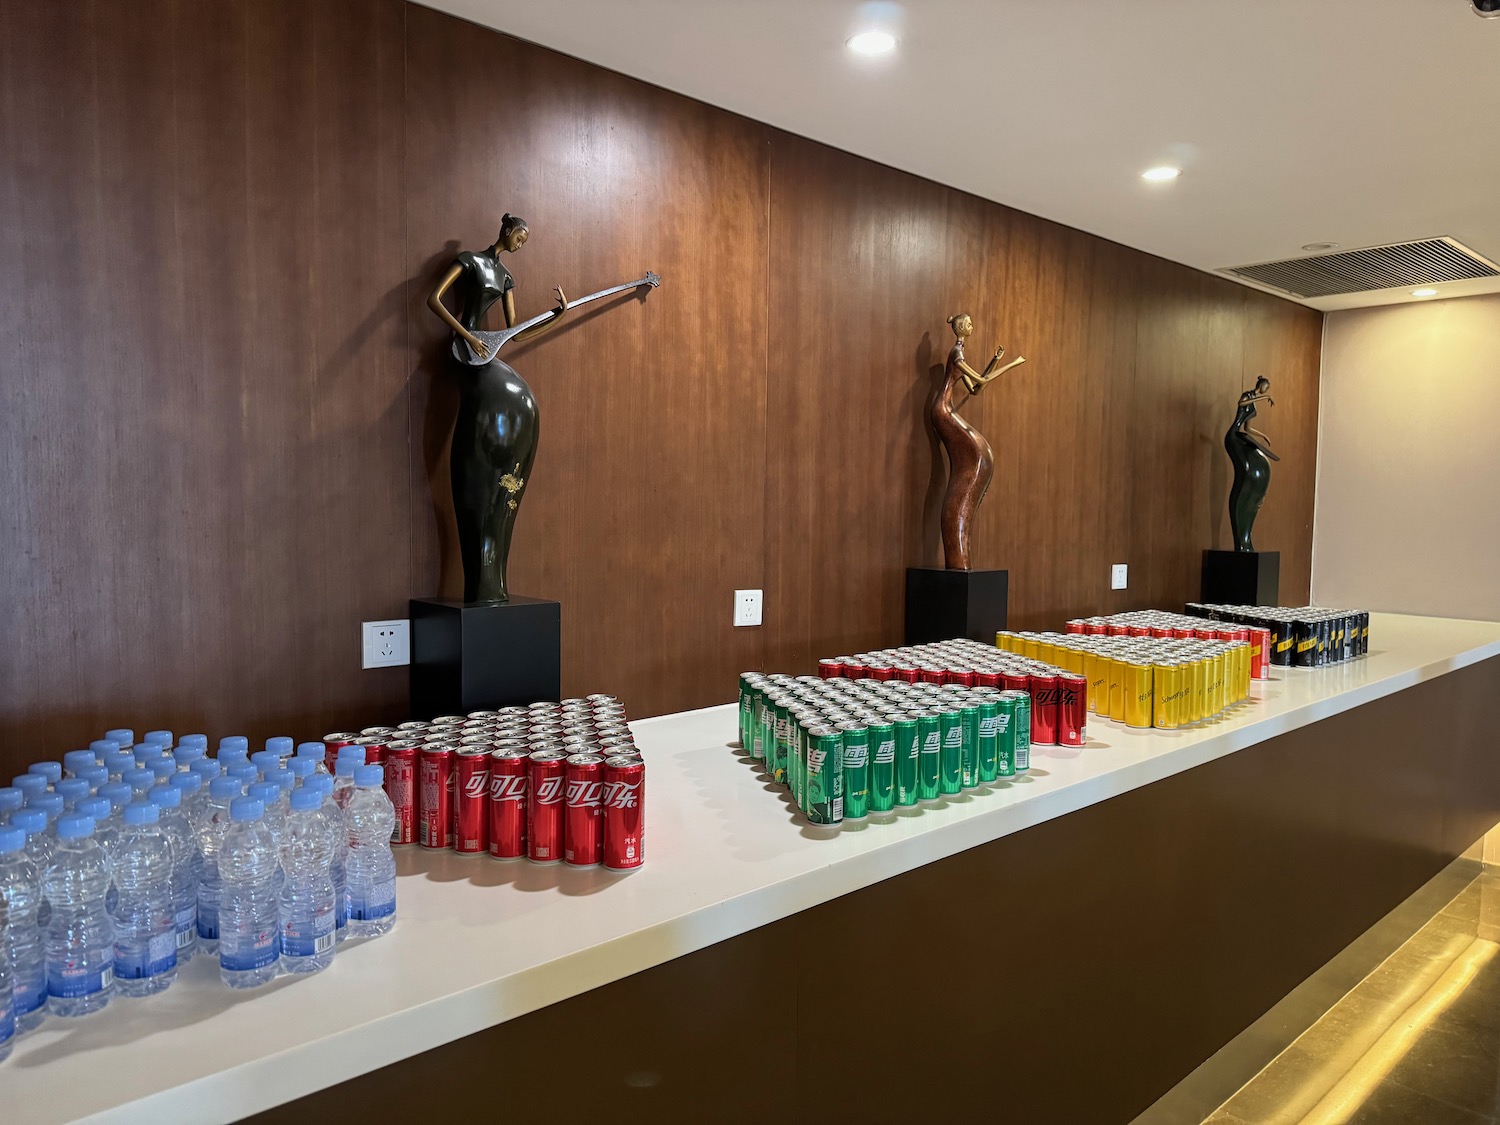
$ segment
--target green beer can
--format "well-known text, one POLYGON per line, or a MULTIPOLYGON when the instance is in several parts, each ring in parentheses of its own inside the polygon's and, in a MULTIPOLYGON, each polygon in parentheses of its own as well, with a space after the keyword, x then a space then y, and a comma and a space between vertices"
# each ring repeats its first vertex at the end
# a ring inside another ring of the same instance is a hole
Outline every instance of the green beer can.
POLYGON ((941 793, 941 760, 942 740, 940 719, 936 713, 921 714, 918 721, 919 756, 918 761, 918 799, 925 802, 936 801, 941 793))
POLYGON ((960 707, 962 739, 961 745, 962 751, 961 766, 962 782, 963 788, 973 788, 980 783, 978 751, 980 712, 977 704, 965 702, 960 707))
POLYGON ((893 723, 885 718, 880 718, 868 726, 870 767, 869 794, 869 811, 878 813, 891 811, 895 807, 896 795, 895 732, 893 723))
POLYGON ((999 745, 1000 703, 992 697, 986 697, 978 704, 979 718, 979 729, 977 745, 978 772, 981 785, 996 781, 999 774, 999 745))
POLYGON ((953 795, 961 792, 963 785, 963 726, 961 710, 955 707, 945 706, 938 712, 941 736, 940 781, 940 790, 943 795, 953 795))
POLYGON ((839 724, 838 729, 843 746, 844 818, 850 820, 864 819, 868 815, 870 779, 869 746, 869 730, 863 723, 851 721, 839 724))
POLYGON ((919 801, 919 761, 920 741, 918 731, 918 721, 915 717, 908 715, 894 720, 896 780, 896 803, 905 808, 914 805, 919 801))
POLYGON ((837 825, 843 820, 843 743, 839 732, 828 726, 815 725, 808 728, 806 750, 806 796, 802 806, 810 822, 819 825, 837 825))

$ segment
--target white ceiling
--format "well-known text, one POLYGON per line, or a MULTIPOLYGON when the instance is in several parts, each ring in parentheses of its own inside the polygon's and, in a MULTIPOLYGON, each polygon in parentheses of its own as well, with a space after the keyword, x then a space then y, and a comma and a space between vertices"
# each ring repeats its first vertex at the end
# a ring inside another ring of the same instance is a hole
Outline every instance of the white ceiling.
MULTIPOLYGON (((909 0, 905 5, 795 0, 429 0, 432 6, 846 150, 1204 270, 1297 256, 1306 242, 1335 242, 1345 249, 1447 234, 1500 263, 1500 20, 1479 20, 1464 0, 909 0), (875 24, 895 28, 901 43, 894 56, 862 60, 843 47, 850 34, 875 24), (1178 163, 1185 172, 1172 184, 1144 184, 1139 171, 1160 163, 1178 163)), ((1305 302, 1325 310, 1411 299, 1404 289, 1305 302)), ((1443 297, 1500 291, 1494 280, 1444 284, 1443 297)))

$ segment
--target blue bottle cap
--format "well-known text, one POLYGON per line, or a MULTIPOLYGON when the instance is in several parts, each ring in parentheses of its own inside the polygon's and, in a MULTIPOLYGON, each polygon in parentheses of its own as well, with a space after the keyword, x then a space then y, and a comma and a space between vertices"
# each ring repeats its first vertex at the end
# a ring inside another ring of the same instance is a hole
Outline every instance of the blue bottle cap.
POLYGON ((314 774, 307 779, 306 786, 317 789, 325 800, 331 795, 333 787, 333 778, 329 776, 314 774))
POLYGON ((296 757, 286 761, 286 772, 290 774, 294 780, 307 778, 314 772, 316 765, 315 760, 309 757, 296 757))
POLYGON ((287 793, 295 786, 296 780, 295 776, 287 769, 283 768, 271 772, 266 776, 265 780, 273 782, 277 784, 281 792, 287 793))
POLYGON ((112 812, 113 807, 109 799, 101 796, 90 796, 78 802, 75 811, 93 818, 97 826, 99 822, 108 819, 112 812))
POLYGON ((22 790, 28 800, 35 795, 46 792, 48 783, 46 777, 37 773, 28 773, 13 777, 13 786, 22 790))
POLYGON ((253 765, 246 763, 229 767, 226 771, 226 775, 239 780, 243 787, 259 778, 259 770, 253 765))
POLYGON ((0 812, 11 812, 23 807, 25 795, 21 789, 11 786, 0 788, 0 812))
POLYGON ((264 806, 268 806, 278 800, 281 793, 281 788, 275 781, 261 780, 253 783, 248 787, 247 795, 261 801, 264 806))
POLYGON ((9 854, 19 851, 24 847, 26 839, 26 833, 24 829, 11 824, 0 826, 0 854, 9 854))
POLYGON ((149 768, 157 781, 165 781, 175 774, 177 770, 175 761, 170 758, 161 758, 150 763, 149 768))
POLYGON ((206 753, 208 744, 208 738, 206 734, 198 733, 184 734, 178 741, 179 748, 190 748, 199 750, 206 753))
POLYGON ((99 759, 92 749, 86 750, 74 750, 66 752, 63 757, 63 767, 67 772, 76 776, 80 770, 98 764, 99 759))
POLYGON ((90 795, 91 791, 88 781, 79 777, 61 779, 55 786, 55 793, 60 796, 65 804, 75 804, 81 799, 90 795))
POLYGON ((28 801, 29 806, 43 811, 47 816, 49 821, 57 819, 64 812, 64 799, 62 795, 54 792, 46 792, 35 796, 28 801))
POLYGON ((279 757, 289 757, 293 752, 293 739, 287 736, 274 736, 267 738, 265 745, 266 750, 275 754, 279 757))
POLYGON ((111 774, 122 774, 127 770, 135 767, 135 759, 133 754, 125 749, 106 756, 105 764, 111 774))
POLYGON ((159 822, 159 810, 157 805, 148 800, 136 799, 126 806, 123 813, 124 823, 128 825, 138 825, 153 824, 159 822))
POLYGON ((225 748, 221 747, 217 755, 217 759, 222 769, 227 770, 234 766, 248 763, 248 752, 242 748, 225 748))
POLYGON ((238 779, 226 775, 213 778, 209 784, 209 795, 212 800, 219 802, 241 796, 244 790, 243 783, 238 779))
POLYGON ((101 787, 98 795, 108 799, 114 808, 121 808, 130 802, 134 794, 133 788, 127 783, 123 781, 109 783, 101 787))
POLYGON ((86 780, 92 790, 96 790, 108 782, 110 775, 109 769, 104 765, 97 763, 78 772, 78 776, 86 780))
POLYGON ((133 730, 129 728, 116 728, 105 732, 104 739, 116 742, 121 749, 129 748, 135 741, 135 735, 133 730))
POLYGON ((250 755, 250 762, 255 765, 258 771, 263 775, 268 772, 279 767, 280 759, 272 750, 262 750, 250 755))
POLYGON ((193 763, 189 768, 189 772, 204 779, 205 784, 211 779, 219 775, 221 771, 221 765, 216 759, 204 758, 193 763))
POLYGON ((264 814, 264 805, 260 799, 249 796, 236 797, 231 803, 230 808, 231 821, 236 822, 253 821, 260 820, 264 814))
POLYGON ((44 761, 32 764, 28 768, 28 773, 42 776, 48 784, 54 784, 62 777, 62 765, 54 761, 44 761))
POLYGON ((132 749, 132 755, 138 765, 144 765, 150 761, 161 756, 162 749, 160 745, 142 742, 135 745, 132 749))
POLYGON ((356 769, 363 765, 363 763, 351 757, 341 757, 335 762, 335 776, 341 778, 353 778, 356 769))
POLYGON ((358 745, 348 745, 337 750, 336 761, 350 760, 362 765, 366 759, 366 748, 358 745))
POLYGON ((122 781, 130 785, 133 790, 143 793, 155 783, 155 776, 152 770, 144 768, 137 768, 125 771, 122 777, 122 781))
POLYGON ((106 738, 91 742, 89 748, 100 762, 104 762, 108 754, 121 750, 121 744, 113 738, 106 738))
POLYGON ((94 820, 89 816, 77 813, 69 813, 59 818, 57 825, 57 835, 59 839, 77 839, 92 836, 94 829, 94 820))
POLYGON ((357 767, 354 773, 356 787, 363 789, 382 787, 383 782, 383 766, 379 764, 368 764, 357 767))
POLYGON ((194 745, 180 745, 173 753, 173 760, 178 767, 184 769, 190 768, 193 762, 200 760, 205 756, 204 748, 194 745))
POLYGON ((182 790, 172 784, 156 785, 146 795, 147 799, 156 806, 169 809, 179 808, 182 798, 182 790))
POLYGON ((324 759, 326 752, 326 748, 322 743, 314 742, 305 742, 296 746, 296 754, 297 758, 318 759, 324 759))
POLYGON ((293 811, 304 811, 315 810, 321 806, 323 799, 322 794, 314 787, 304 786, 293 790, 290 799, 290 806, 293 811))
POLYGON ((146 732, 143 741, 148 744, 154 744, 163 747, 172 747, 175 738, 170 730, 155 730, 146 732))
POLYGON ((225 736, 220 739, 218 750, 220 758, 226 749, 232 751, 241 751, 248 754, 248 738, 244 736, 225 736))
POLYGON ((29 836, 45 830, 47 823, 46 813, 41 810, 34 808, 24 808, 14 812, 11 817, 10 823, 23 829, 29 836))
POLYGON ((176 774, 169 781, 169 785, 178 790, 186 797, 198 792, 202 787, 204 779, 201 774, 189 772, 176 774))

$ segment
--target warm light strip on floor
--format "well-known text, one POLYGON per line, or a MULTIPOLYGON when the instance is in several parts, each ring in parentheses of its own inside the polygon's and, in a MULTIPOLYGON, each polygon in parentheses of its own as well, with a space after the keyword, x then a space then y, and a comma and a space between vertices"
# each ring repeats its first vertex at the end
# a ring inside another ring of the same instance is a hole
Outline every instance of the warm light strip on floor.
POLYGON ((1348 1120, 1353 1111, 1359 1107, 1405 1055, 1436 1018, 1457 999, 1500 948, 1495 942, 1476 938, 1429 990, 1396 1021, 1314 1107, 1303 1120, 1305 1125, 1331 1125, 1348 1120))

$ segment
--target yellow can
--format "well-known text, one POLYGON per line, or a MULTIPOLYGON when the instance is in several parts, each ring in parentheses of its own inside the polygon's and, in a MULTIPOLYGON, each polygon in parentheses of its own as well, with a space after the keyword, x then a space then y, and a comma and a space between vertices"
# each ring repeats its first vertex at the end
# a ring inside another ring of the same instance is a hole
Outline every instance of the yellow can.
POLYGON ((1123 722, 1125 718, 1124 695, 1124 663, 1113 657, 1105 657, 1107 664, 1108 686, 1108 697, 1109 701, 1107 717, 1114 721, 1123 722))
POLYGON ((1153 667, 1154 693, 1152 715, 1152 726, 1162 729, 1175 729, 1179 724, 1175 713, 1179 703, 1179 696, 1182 677, 1180 667, 1172 663, 1158 662, 1153 667))
POLYGON ((1123 664, 1124 705, 1124 720, 1127 726, 1135 728, 1148 728, 1152 726, 1154 686, 1153 667, 1149 664, 1133 661, 1123 664))
POLYGON ((995 642, 996 648, 1005 651, 1012 651, 1012 644, 1015 634, 1006 630, 1001 630, 996 633, 995 642))
POLYGON ((1078 675, 1085 675, 1084 651, 1078 648, 1068 647, 1062 650, 1064 655, 1063 666, 1069 671, 1078 675))
POLYGON ((1019 640, 1021 647, 1020 651, 1021 655, 1029 659, 1041 659, 1038 655, 1038 645, 1034 638, 1025 636, 1021 636, 1019 640))
POLYGON ((1207 687, 1210 674, 1208 659, 1196 654, 1191 661, 1191 686, 1189 698, 1188 722, 1199 722, 1207 716, 1207 687))
POLYGON ((1108 673, 1107 658, 1101 654, 1085 651, 1085 675, 1089 681, 1088 696, 1088 709, 1102 717, 1108 717, 1108 673))

